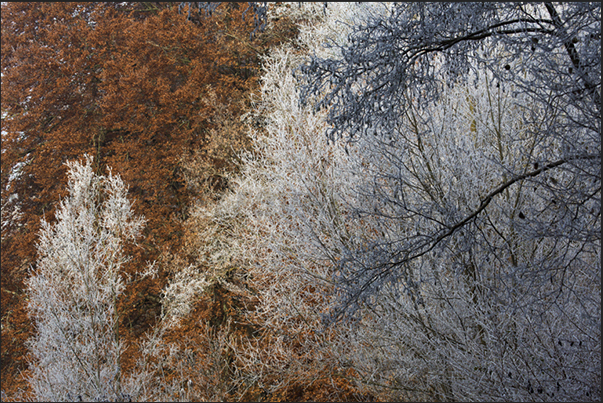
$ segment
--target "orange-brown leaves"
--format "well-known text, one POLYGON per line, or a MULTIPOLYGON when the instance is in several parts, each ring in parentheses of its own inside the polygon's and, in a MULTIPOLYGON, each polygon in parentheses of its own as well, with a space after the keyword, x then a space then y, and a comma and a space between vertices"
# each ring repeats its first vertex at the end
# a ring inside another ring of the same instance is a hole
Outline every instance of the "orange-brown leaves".
MULTIPOLYGON (((186 186, 183 163, 191 156, 202 154, 205 168, 216 170, 216 177, 231 169, 232 149, 227 144, 232 138, 238 151, 247 144, 244 130, 229 133, 226 140, 219 140, 221 123, 215 116, 238 116, 247 102, 243 100, 256 83, 252 76, 258 71, 258 54, 248 40, 253 20, 241 18, 244 7, 220 7, 211 18, 199 17, 190 22, 172 4, 121 3, 2 3, 2 203, 15 193, 22 216, 2 229, 2 390, 11 387, 5 381, 24 368, 22 340, 10 335, 28 332, 28 321, 14 312, 24 312, 23 282, 28 265, 35 263, 35 244, 41 216, 52 221, 55 206, 65 192, 65 161, 77 159, 85 153, 93 155, 100 174, 109 166, 129 185, 136 213, 144 215, 148 221, 143 240, 129 251, 134 258, 125 268, 130 274, 143 268, 148 260, 155 260, 163 253, 179 253, 184 237, 182 226, 191 196, 210 188, 186 186), (208 146, 213 148, 208 153, 199 151, 208 146), (20 176, 13 175, 20 165, 20 176)), ((159 310, 156 300, 167 278, 161 267, 158 279, 130 285, 126 295, 122 327, 125 339, 139 335, 153 325, 159 310)), ((188 169, 189 181, 208 185, 212 181, 196 180, 188 169)))

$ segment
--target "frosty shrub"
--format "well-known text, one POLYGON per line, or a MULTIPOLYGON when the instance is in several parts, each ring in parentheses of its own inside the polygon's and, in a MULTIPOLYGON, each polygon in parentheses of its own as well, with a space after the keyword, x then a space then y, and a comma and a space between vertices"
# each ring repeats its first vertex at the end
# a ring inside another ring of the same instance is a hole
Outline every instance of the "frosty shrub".
POLYGON ((134 216, 131 204, 127 197, 127 188, 119 177, 110 172, 106 177, 93 173, 92 158, 87 157, 84 163, 68 162, 69 171, 68 196, 59 204, 54 225, 43 220, 38 247, 39 258, 28 282, 29 311, 37 332, 29 344, 32 357, 30 382, 36 399, 42 401, 88 401, 119 400, 127 398, 127 391, 122 390, 121 381, 120 355, 123 349, 119 336, 116 303, 125 286, 119 271, 126 258, 122 252, 124 241, 134 241, 143 227, 144 219, 134 216))

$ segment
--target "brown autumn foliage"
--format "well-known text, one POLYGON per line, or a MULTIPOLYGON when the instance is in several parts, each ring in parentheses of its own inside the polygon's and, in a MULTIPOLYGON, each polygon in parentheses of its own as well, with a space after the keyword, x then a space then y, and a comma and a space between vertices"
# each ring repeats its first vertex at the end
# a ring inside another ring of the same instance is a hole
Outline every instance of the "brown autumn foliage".
MULTIPOLYGON (((99 173, 109 166, 129 184, 137 212, 148 218, 144 240, 139 247, 129 251, 134 257, 130 265, 132 272, 166 253, 178 253, 183 239, 182 224, 192 192, 196 195, 218 190, 227 184, 219 178, 234 165, 230 161, 234 153, 248 144, 243 130, 232 134, 228 144, 215 151, 217 114, 238 116, 246 103, 245 95, 255 87, 260 41, 251 45, 249 37, 253 19, 241 17, 245 6, 221 6, 209 20, 199 13, 191 22, 173 4, 55 3, 2 3, 2 204, 17 193, 21 217, 2 226, 2 391, 17 385, 17 373, 25 368, 25 342, 31 331, 25 312, 23 281, 30 265, 35 262, 35 244, 41 217, 52 220, 55 208, 65 189, 65 161, 79 158, 85 153, 94 155, 99 173), (195 188, 184 178, 186 161, 202 164, 212 173, 203 180, 204 189, 195 188), (14 178, 14 166, 21 166, 20 175, 14 178)), ((159 311, 158 296, 165 279, 165 271, 160 269, 160 280, 132 285, 123 304, 123 324, 135 338, 153 324, 159 311)))

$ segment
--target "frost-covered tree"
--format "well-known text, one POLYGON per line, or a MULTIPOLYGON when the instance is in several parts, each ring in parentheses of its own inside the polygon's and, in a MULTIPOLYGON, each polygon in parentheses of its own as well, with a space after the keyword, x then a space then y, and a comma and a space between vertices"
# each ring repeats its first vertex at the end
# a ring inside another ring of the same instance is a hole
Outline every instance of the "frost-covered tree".
POLYGON ((37 332, 30 342, 32 358, 30 382, 35 398, 40 401, 119 400, 128 398, 121 387, 122 375, 120 361, 123 346, 119 339, 117 301, 125 286, 119 269, 126 260, 123 251, 124 242, 136 240, 144 224, 144 219, 134 216, 131 203, 127 198, 127 189, 120 177, 110 173, 106 176, 95 175, 90 156, 84 163, 68 162, 69 171, 68 196, 62 200, 56 214, 56 224, 43 221, 38 247, 39 258, 28 282, 29 311, 37 332))
MULTIPOLYGON (((396 127, 400 117, 409 107, 411 98, 424 107, 436 101, 446 88, 470 78, 469 71, 490 70, 503 87, 511 83, 517 86, 516 90, 530 94, 538 107, 545 107, 550 114, 554 109, 573 118, 550 133, 569 141, 584 131, 597 131, 597 123, 600 119, 600 5, 596 3, 551 4, 447 3, 399 3, 389 9, 389 13, 368 15, 364 22, 353 27, 346 41, 329 41, 326 46, 332 48, 331 55, 318 54, 301 70, 306 82, 302 96, 303 100, 319 95, 315 108, 328 107, 331 139, 344 135, 350 137, 396 127)), ((551 130, 554 124, 541 129, 551 130)))
POLYGON ((329 54, 321 50, 301 70, 302 100, 318 109, 326 109, 330 140, 346 139, 350 168, 359 176, 354 195, 338 202, 348 207, 347 227, 364 226, 364 231, 351 242, 341 242, 332 250, 336 266, 328 280, 337 287, 339 303, 326 317, 345 320, 337 325, 349 327, 348 356, 370 385, 430 399, 460 400, 591 400, 600 398, 600 165, 600 7, 599 3, 537 4, 459 3, 417 3, 394 5, 387 13, 369 15, 343 40, 328 41, 329 54))
MULTIPOLYGON (((530 130, 516 117, 530 99, 511 97, 485 79, 477 86, 459 86, 441 97, 436 107, 422 113, 416 110, 409 112, 408 127, 384 138, 364 137, 350 151, 350 168, 360 173, 355 196, 347 200, 351 206, 347 225, 364 225, 364 230, 354 243, 341 244, 340 260, 331 280, 339 285, 340 299, 335 314, 351 314, 361 321, 344 321, 338 325, 348 328, 350 336, 346 354, 366 376, 366 382, 413 392, 425 399, 495 400, 566 399, 587 400, 598 397, 600 358, 600 247, 597 239, 570 239, 570 229, 585 221, 583 231, 600 228, 595 209, 592 216, 568 217, 567 208, 536 181, 527 176, 514 186, 499 185, 510 172, 503 167, 527 164, 524 152, 535 152, 530 130), (442 237, 434 247, 424 251, 413 247, 436 237, 442 237), (396 260, 411 250, 414 255, 403 264, 396 260), (563 236, 558 232, 563 223, 569 226, 563 236), (549 228, 537 221, 549 218, 549 228)), ((567 180, 567 176, 550 168, 545 174, 551 185, 567 180)))

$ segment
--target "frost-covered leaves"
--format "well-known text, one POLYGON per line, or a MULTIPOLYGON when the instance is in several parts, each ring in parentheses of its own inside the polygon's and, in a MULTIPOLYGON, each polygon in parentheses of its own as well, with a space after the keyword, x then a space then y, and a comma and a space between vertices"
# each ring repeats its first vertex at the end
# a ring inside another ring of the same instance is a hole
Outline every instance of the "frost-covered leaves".
POLYGON ((123 241, 134 241, 145 223, 142 218, 134 216, 130 202, 126 197, 127 189, 118 175, 98 176, 93 171, 91 158, 87 158, 85 164, 69 161, 69 194, 61 203, 56 215, 57 223, 43 222, 38 247, 39 259, 28 283, 29 309, 38 334, 29 342, 33 356, 31 382, 36 398, 45 401, 85 400, 121 398, 120 382, 121 370, 119 361, 123 346, 118 337, 116 301, 124 289, 124 282, 119 272, 126 259, 122 252, 123 241))

